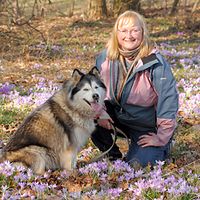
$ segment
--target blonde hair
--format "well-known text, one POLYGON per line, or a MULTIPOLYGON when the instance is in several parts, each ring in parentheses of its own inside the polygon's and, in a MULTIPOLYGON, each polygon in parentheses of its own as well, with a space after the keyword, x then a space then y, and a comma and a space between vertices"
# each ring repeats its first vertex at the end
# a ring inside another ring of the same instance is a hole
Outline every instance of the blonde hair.
POLYGON ((120 27, 125 24, 136 23, 139 25, 142 30, 143 38, 142 43, 141 41, 139 53, 135 60, 138 60, 139 58, 147 56, 152 50, 154 46, 154 43, 150 40, 149 35, 146 24, 144 19, 139 13, 132 11, 126 11, 118 17, 113 28, 110 39, 108 41, 106 46, 107 48, 107 54, 108 58, 112 60, 120 58, 119 57, 119 46, 117 36, 117 32, 119 28, 120 27))

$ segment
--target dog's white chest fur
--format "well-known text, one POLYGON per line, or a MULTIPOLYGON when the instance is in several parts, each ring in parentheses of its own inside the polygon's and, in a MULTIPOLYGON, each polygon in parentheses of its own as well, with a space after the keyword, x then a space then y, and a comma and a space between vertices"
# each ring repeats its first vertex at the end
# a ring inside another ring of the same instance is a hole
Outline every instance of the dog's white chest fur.
POLYGON ((74 131, 75 137, 75 139, 79 147, 79 148, 83 146, 87 141, 89 137, 90 137, 92 133, 95 129, 95 125, 93 120, 80 120, 80 118, 77 122, 78 125, 79 123, 79 126, 75 127, 74 131))

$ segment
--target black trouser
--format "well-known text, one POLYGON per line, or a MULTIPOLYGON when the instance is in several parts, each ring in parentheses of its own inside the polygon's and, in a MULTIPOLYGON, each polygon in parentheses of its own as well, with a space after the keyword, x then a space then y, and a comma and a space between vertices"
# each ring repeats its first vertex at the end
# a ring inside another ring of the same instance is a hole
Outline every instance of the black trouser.
MULTIPOLYGON (((113 139, 111 133, 114 131, 110 130, 109 130, 97 125, 97 126, 91 137, 92 140, 95 145, 96 146, 98 147, 100 151, 104 152, 110 148, 111 147, 113 143, 113 139)), ((122 158, 122 154, 119 149, 119 148, 115 143, 112 148, 108 153, 108 157, 112 158, 110 159, 115 159, 122 158)))

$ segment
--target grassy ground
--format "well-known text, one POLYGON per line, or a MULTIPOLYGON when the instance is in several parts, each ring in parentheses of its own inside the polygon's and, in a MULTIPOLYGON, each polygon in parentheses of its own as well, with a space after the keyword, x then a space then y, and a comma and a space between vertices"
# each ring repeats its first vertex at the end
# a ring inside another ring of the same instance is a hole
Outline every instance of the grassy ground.
MULTIPOLYGON (((114 23, 114 19, 101 20, 95 21, 84 21, 80 18, 75 17, 71 18, 58 18, 38 20, 33 21, 33 25, 37 30, 34 29, 27 25, 20 27, 14 27, 10 30, 4 26, 0 27, 1 34, 0 35, 1 44, 0 51, 0 83, 3 84, 7 82, 14 85, 25 96, 28 89, 33 88, 43 78, 47 81, 57 84, 61 83, 65 78, 69 77, 74 68, 88 69, 94 65, 95 56, 105 45, 114 23)), ((168 17, 164 17, 160 16, 147 18, 147 22, 151 33, 151 37, 156 41, 162 50, 170 46, 170 52, 179 52, 180 56, 166 55, 169 61, 174 66, 174 73, 178 82, 182 79, 197 79, 199 76, 195 68, 193 73, 187 69, 180 66, 180 59, 185 57, 184 52, 190 51, 190 49, 198 49, 200 38, 199 25, 197 21, 199 14, 190 18, 186 16, 168 17), (162 45, 167 44, 168 46, 162 45)), ((194 170, 196 173, 200 174, 200 141, 199 134, 200 130, 198 117, 187 117, 185 113, 180 113, 178 120, 178 127, 175 134, 175 143, 172 149, 171 158, 174 162, 167 167, 173 171, 183 167, 194 170)), ((10 109, 1 99, 0 114, 0 139, 6 142, 8 138, 16 129, 20 123, 30 110, 30 108, 16 109, 10 109)), ((117 141, 122 151, 127 151, 127 144, 122 140, 117 141)), ((199 57, 197 57, 195 62, 199 65, 199 57)), ((75 180, 76 173, 73 178, 73 181, 80 181, 79 179, 75 180)), ((67 188, 70 183, 66 182, 67 188)))

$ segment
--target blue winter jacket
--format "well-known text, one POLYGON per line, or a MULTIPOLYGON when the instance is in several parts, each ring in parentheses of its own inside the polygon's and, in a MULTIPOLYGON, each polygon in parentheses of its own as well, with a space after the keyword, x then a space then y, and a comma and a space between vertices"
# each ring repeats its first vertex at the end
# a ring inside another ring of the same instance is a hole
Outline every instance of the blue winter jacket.
POLYGON ((137 65, 131 73, 123 86, 121 94, 119 99, 117 96, 119 94, 120 76, 122 65, 118 59, 113 61, 108 59, 106 53, 106 48, 97 56, 96 65, 100 71, 102 79, 107 88, 107 93, 106 98, 113 106, 116 116, 120 123, 127 126, 132 129, 144 132, 152 132, 152 130, 156 130, 160 140, 160 145, 163 146, 168 143, 173 134, 176 124, 176 117, 178 109, 178 94, 176 86, 176 82, 169 66, 169 65, 160 53, 153 53, 139 60, 137 65))

